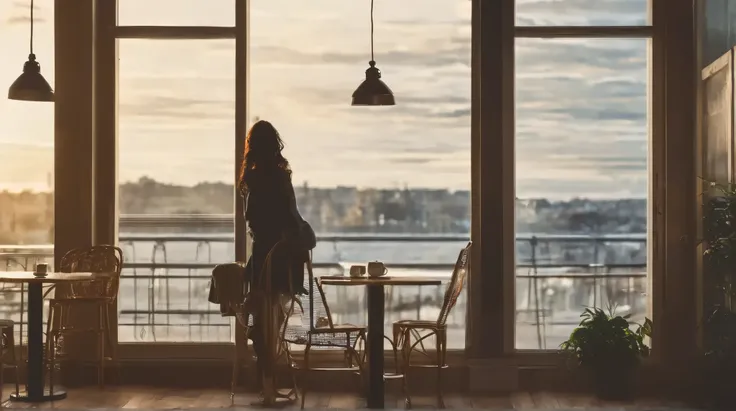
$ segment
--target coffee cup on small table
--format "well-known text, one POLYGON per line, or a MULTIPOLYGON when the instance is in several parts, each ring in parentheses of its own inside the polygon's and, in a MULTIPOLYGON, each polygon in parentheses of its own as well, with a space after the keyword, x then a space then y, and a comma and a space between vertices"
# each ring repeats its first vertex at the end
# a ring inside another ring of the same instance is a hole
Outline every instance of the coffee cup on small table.
POLYGON ((48 273, 48 264, 46 263, 39 263, 35 265, 34 276, 39 277, 45 277, 48 273))
POLYGON ((361 277, 365 275, 366 273, 366 267, 362 265, 352 265, 350 268, 350 276, 353 277, 361 277))
POLYGON ((378 261, 370 262, 368 264, 367 270, 370 277, 380 277, 386 275, 388 271, 387 267, 383 263, 378 261))

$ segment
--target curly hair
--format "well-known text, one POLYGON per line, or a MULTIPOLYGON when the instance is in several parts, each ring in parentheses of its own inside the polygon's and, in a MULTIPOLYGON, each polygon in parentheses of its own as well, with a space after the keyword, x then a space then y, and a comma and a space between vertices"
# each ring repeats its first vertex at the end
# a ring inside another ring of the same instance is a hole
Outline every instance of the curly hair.
POLYGON ((284 147, 283 143, 278 132, 272 124, 268 121, 260 120, 252 126, 246 137, 243 159, 241 166, 239 182, 239 187, 241 191, 247 190, 249 185, 252 181, 253 171, 257 169, 268 172, 271 171, 280 171, 285 173, 290 176, 291 172, 290 166, 288 161, 281 153, 284 147))

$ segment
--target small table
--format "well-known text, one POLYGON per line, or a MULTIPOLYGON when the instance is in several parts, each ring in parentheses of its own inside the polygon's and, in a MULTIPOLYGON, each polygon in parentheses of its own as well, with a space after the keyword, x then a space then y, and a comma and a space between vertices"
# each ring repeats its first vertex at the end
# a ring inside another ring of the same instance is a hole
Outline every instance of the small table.
POLYGON ((369 392, 367 398, 367 408, 384 408, 384 352, 383 348, 384 330, 384 286, 419 286, 440 285, 444 277, 414 276, 359 277, 337 276, 323 276, 318 279, 325 285, 348 286, 366 286, 368 303, 368 328, 367 347, 369 363, 368 370, 368 376, 369 392))
POLYGON ((28 378, 27 391, 18 394, 12 393, 10 397, 13 400, 27 402, 42 402, 58 400, 66 398, 66 392, 61 389, 54 389, 53 396, 44 386, 44 377, 43 314, 43 284, 52 284, 102 280, 110 278, 114 273, 91 273, 87 272, 69 273, 49 273, 44 277, 38 277, 31 272, 0 271, 0 283, 28 283, 28 378))

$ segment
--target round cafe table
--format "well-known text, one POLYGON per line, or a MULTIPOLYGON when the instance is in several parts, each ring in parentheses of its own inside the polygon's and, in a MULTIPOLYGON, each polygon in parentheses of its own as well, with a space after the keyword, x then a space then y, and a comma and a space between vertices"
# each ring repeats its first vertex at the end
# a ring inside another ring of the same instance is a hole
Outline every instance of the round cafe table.
POLYGON ((368 320, 367 352, 368 356, 368 384, 367 407, 374 409, 384 408, 384 343, 384 312, 385 306, 384 295, 384 286, 423 286, 440 285, 443 277, 417 276, 352 277, 346 276, 323 276, 318 278, 322 285, 348 286, 367 286, 368 320))
POLYGON ((49 272, 44 277, 36 276, 33 272, 13 271, 0 271, 0 283, 28 283, 28 376, 27 391, 11 394, 10 400, 28 402, 42 402, 59 400, 66 398, 66 391, 55 388, 53 394, 44 386, 44 367, 43 322, 43 284, 52 284, 104 280, 110 277, 114 273, 91 273, 87 272, 69 273, 57 273, 49 272))

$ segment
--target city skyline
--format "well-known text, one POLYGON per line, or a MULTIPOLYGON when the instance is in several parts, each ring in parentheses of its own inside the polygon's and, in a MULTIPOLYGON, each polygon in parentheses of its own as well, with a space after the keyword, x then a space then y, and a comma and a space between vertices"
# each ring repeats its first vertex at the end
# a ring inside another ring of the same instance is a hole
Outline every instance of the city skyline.
MULTIPOLYGON (((307 5, 291 0, 251 1, 251 116, 271 120, 281 132, 286 144, 285 154, 293 164, 295 185, 307 181, 314 187, 354 186, 470 189, 470 1, 463 0, 376 1, 376 61, 397 97, 397 106, 378 109, 349 107, 350 94, 361 80, 369 57, 369 3, 320 0, 307 5)), ((642 198, 647 194, 647 41, 642 39, 604 40, 551 40, 521 39, 517 41, 517 196, 523 198, 642 198)), ((234 171, 234 49, 231 40, 179 41, 120 40, 120 182, 148 176, 162 182, 189 186, 206 181, 232 182, 234 171)), ((53 163, 53 105, 0 100, 0 189, 44 189, 53 163)), ((596 24, 634 25, 646 22, 646 0, 562 1, 527 0, 517 3, 517 22, 528 25, 556 24, 565 25, 596 24)), ((169 13, 172 0, 127 0, 120 4, 119 24, 233 25, 232 1, 185 1, 169 13)), ((0 87, 16 79, 27 56, 28 8, 23 0, 0 4, 0 44, 8 56, 0 62, 0 87)), ((53 86, 53 2, 40 0, 37 4, 35 48, 44 75, 53 86)))

